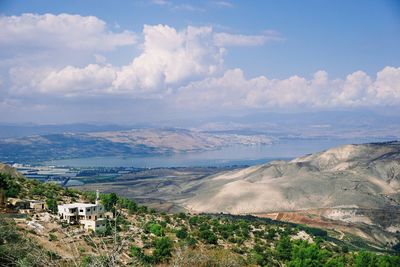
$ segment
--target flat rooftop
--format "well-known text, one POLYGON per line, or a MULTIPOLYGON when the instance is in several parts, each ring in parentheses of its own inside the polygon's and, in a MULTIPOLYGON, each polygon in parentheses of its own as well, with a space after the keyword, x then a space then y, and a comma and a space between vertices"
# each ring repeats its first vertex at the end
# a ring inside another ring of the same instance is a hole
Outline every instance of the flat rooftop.
POLYGON ((58 205, 65 208, 78 208, 76 207, 80 208, 93 207, 98 206, 97 204, 87 203, 73 203, 69 204, 66 204, 58 205))

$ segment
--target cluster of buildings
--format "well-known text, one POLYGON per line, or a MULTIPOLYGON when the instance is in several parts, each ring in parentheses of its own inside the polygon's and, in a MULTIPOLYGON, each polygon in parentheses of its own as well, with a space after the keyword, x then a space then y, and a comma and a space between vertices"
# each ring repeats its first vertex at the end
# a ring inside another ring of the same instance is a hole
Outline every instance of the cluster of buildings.
POLYGON ((35 212, 40 212, 46 210, 47 208, 45 201, 35 200, 24 199, 14 198, 8 198, 6 202, 2 204, 0 204, 0 206, 4 206, 2 207, 14 210, 18 210, 19 213, 28 214, 35 212))
MULTIPOLYGON (((94 204, 90 203, 80 203, 64 204, 58 205, 58 216, 61 221, 64 221, 70 224, 81 224, 85 230, 97 231, 106 229, 107 219, 113 217, 112 212, 106 212, 104 206, 100 204, 99 193, 97 190, 96 195, 96 200, 94 204)), ((11 212, 16 212, 24 214, 31 214, 37 212, 45 212, 48 208, 45 201, 14 198, 5 198, 4 194, 0 191, 0 210, 5 210, 11 212)))

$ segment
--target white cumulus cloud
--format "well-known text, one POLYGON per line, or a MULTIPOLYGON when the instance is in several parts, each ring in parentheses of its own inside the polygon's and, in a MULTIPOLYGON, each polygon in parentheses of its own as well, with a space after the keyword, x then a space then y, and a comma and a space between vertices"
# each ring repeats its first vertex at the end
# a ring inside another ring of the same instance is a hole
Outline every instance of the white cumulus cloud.
POLYGON ((386 67, 378 72, 375 79, 360 70, 350 74, 344 79, 329 79, 326 71, 317 71, 311 80, 296 75, 285 79, 269 79, 263 75, 250 79, 246 79, 241 69, 227 70, 222 77, 207 78, 201 81, 191 83, 179 89, 175 100, 178 105, 196 108, 216 108, 220 107, 234 109, 267 109, 304 108, 317 109, 333 107, 364 107, 388 105, 400 105, 400 68, 386 67))
POLYGON ((102 66, 95 64, 91 64, 83 68, 77 68, 68 66, 58 71, 52 71, 48 73, 43 80, 41 80, 37 87, 43 92, 58 93, 62 93, 66 95, 72 95, 83 92, 87 94, 94 93, 104 93, 116 77, 116 71, 110 66, 102 66))
POLYGON ((201 77, 213 74, 222 67, 224 50, 213 45, 212 40, 212 28, 208 27, 188 27, 181 31, 165 25, 157 25, 153 26, 145 25, 143 30, 144 38, 143 50, 141 54, 133 60, 131 64, 122 68, 118 73, 117 78, 112 85, 118 89, 124 89, 139 88, 152 90, 164 85, 170 85, 175 84, 190 78, 201 77))
POLYGON ((66 14, 61 14, 57 15, 51 14, 43 14, 43 15, 27 13, 20 16, 0 16, 0 48, 12 50, 16 47, 20 48, 42 48, 83 50, 94 50, 92 51, 111 50, 120 46, 130 45, 136 43, 136 37, 131 31, 125 31, 117 33, 108 30, 105 22, 93 16, 85 16, 66 14))
POLYGON ((164 93, 169 86, 177 86, 183 82, 195 79, 201 79, 208 76, 213 75, 222 69, 224 49, 214 45, 212 27, 188 27, 180 31, 165 25, 157 25, 153 26, 145 25, 143 30, 144 40, 141 53, 129 64, 121 67, 106 65, 90 64, 82 68, 70 66, 48 72, 42 72, 42 79, 35 77, 34 85, 42 92, 75 93, 99 92, 104 93, 125 93, 145 96, 144 93, 164 93))

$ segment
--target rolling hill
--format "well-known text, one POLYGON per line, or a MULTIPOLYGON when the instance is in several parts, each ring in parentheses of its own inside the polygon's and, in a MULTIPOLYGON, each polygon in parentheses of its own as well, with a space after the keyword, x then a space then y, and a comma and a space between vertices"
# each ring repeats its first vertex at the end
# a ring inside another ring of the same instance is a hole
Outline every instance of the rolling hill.
POLYGON ((400 142, 395 142, 360 145, 348 145, 335 148, 322 152, 298 158, 288 162, 284 161, 276 161, 263 165, 253 166, 242 170, 225 173, 212 177, 199 188, 196 196, 187 200, 186 205, 191 209, 198 211, 239 213, 253 213, 317 208, 352 207, 386 208, 399 205, 400 199, 400 142))
POLYGON ((220 212, 234 214, 253 214, 265 217, 278 216, 284 216, 289 221, 300 221, 296 216, 300 214, 308 213, 307 217, 318 216, 318 220, 333 220, 359 226, 368 235, 382 242, 388 242, 400 231, 400 142, 387 142, 356 145, 347 145, 334 148, 318 153, 297 158, 290 161, 277 161, 266 164, 214 175, 195 186, 191 192, 192 196, 181 201, 181 205, 193 212, 220 212))

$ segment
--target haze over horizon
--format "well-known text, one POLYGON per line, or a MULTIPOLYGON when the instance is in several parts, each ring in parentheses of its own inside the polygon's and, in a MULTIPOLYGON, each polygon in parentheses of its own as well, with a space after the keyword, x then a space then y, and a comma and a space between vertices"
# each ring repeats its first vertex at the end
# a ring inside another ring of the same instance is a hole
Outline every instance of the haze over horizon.
POLYGON ((292 114, 303 112, 318 114, 324 111, 371 114, 396 115, 400 110, 400 5, 398 1, 255 1, 250 5, 243 1, 170 1, 166 0, 140 1, 1 1, 0 7, 0 123, 67 123, 94 122, 123 124, 173 122, 195 119, 206 123, 216 117, 223 118, 246 116, 250 118, 271 112, 292 114))

